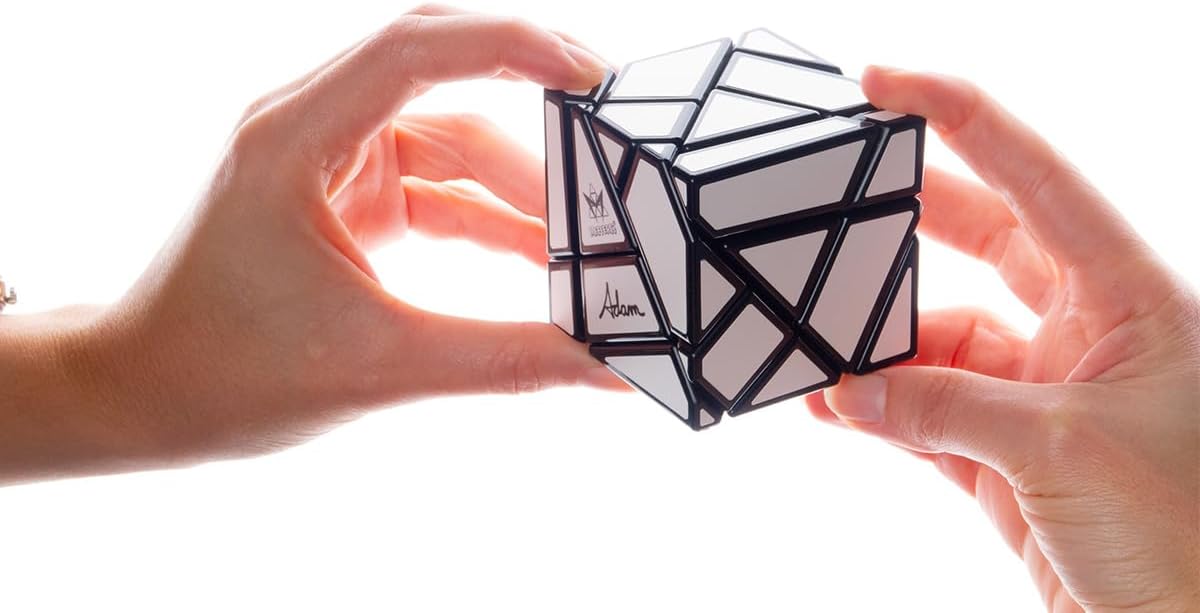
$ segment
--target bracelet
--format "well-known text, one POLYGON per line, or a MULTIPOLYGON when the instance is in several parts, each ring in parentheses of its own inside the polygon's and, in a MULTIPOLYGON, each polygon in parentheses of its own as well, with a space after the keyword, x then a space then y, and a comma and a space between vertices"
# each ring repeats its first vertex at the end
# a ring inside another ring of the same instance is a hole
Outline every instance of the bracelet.
POLYGON ((2 312, 6 306, 14 304, 17 302, 17 295, 14 287, 7 286, 1 276, 0 278, 0 312, 2 312))

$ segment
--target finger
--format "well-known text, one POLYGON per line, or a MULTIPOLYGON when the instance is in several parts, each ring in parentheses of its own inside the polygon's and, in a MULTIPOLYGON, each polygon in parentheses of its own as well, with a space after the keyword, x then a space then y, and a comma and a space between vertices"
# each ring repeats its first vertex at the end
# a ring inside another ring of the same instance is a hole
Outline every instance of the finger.
POLYGON ((492 197, 466 187, 432 182, 405 176, 403 182, 410 226, 415 230, 437 238, 465 239, 492 250, 517 254, 540 266, 544 266, 547 259, 545 248, 545 227, 542 222, 517 212, 492 197))
POLYGON ((1057 152, 1028 127, 968 81, 948 77, 872 66, 864 73, 862 87, 872 104, 895 111, 925 116, 946 143, 989 185, 1004 195, 1013 211, 1040 245, 1061 264, 1079 267, 1097 267, 1144 251, 1134 232, 1110 204, 1057 152))
MULTIPOLYGON (((260 111, 269 107, 275 103, 293 93, 308 83, 315 77, 343 58, 350 52, 362 44, 364 40, 359 40, 352 45, 343 49, 312 70, 261 97, 248 107, 236 125, 240 125, 260 111)), ((416 7, 407 13, 411 15, 436 16, 442 15, 459 14, 464 11, 446 6, 434 4, 427 4, 416 7)))
POLYGON ((606 69, 601 62, 551 33, 516 19, 478 15, 421 16, 408 14, 367 40, 296 93, 295 113, 306 121, 307 129, 298 133, 305 140, 301 143, 328 174, 336 176, 341 165, 353 158, 359 146, 386 126, 419 88, 446 81, 495 76, 505 70, 550 88, 563 89, 587 88, 598 82, 606 69))
POLYGON ((1013 476, 1035 456, 1043 409, 1061 404, 1062 386, 1013 382, 956 369, 925 366, 899 366, 860 376, 846 376, 837 386, 825 390, 825 402, 847 425, 912 449, 927 452, 954 453, 991 466, 1007 476, 1013 476))
POLYGON ((934 167, 927 167, 921 200, 925 208, 919 227, 920 232, 940 242, 992 265, 1015 295, 1038 315, 1043 314, 1052 302, 1058 283, 1058 274, 1054 262, 1033 239, 1009 209, 1000 195, 984 186, 934 167))
POLYGON ((454 179, 470 179, 479 183, 498 197, 526 215, 543 219, 545 212, 544 196, 545 182, 543 162, 487 119, 473 114, 445 114, 441 115, 404 115, 397 119, 395 127, 397 155, 401 174, 422 177, 436 182, 454 179))
POLYGON ((526 322, 518 323, 478 321, 418 311, 415 324, 407 328, 407 346, 421 347, 421 370, 418 380, 405 382, 426 394, 487 393, 515 393, 530 392, 556 386, 582 384, 605 389, 626 390, 628 386, 589 354, 585 345, 576 341, 551 324, 526 322))
MULTIPOLYGON (((920 312, 918 323, 918 350, 916 356, 904 364, 934 366, 962 369, 1002 379, 1016 379, 1021 376, 1029 341, 988 312, 970 307, 920 312)), ((841 423, 841 419, 827 405, 823 394, 809 394, 805 399, 810 413, 819 420, 828 423, 841 423)))

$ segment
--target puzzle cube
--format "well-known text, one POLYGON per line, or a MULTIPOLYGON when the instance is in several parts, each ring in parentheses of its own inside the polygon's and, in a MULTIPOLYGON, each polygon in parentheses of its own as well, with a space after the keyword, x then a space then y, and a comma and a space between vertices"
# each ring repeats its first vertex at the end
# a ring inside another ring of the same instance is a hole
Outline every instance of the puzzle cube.
POLYGON ((724 414, 736 415, 834 384, 842 373, 863 373, 916 355, 917 241, 925 120, 872 108, 856 83, 832 64, 762 28, 743 34, 737 44, 726 38, 631 63, 590 91, 544 92, 550 319, 570 336, 589 343, 592 354, 696 430, 717 423, 724 414))

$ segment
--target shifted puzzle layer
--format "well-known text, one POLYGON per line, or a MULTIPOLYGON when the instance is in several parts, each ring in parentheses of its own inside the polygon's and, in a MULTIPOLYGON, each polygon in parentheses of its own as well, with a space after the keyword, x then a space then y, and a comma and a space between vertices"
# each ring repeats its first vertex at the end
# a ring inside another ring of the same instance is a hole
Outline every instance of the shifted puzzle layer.
POLYGON ((592 354, 696 430, 717 423, 725 413, 736 415, 834 384, 842 373, 863 373, 916 355, 917 241, 925 123, 922 118, 873 109, 855 82, 830 63, 762 28, 745 33, 736 45, 728 38, 630 63, 590 91, 545 91, 547 218, 551 320, 566 333, 589 344, 592 354))

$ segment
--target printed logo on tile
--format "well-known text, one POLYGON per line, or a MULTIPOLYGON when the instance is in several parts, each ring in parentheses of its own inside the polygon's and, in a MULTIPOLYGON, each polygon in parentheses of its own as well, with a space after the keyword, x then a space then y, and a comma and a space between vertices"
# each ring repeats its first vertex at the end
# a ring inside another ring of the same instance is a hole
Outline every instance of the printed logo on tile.
POLYGON ((615 219, 612 215, 606 202, 603 191, 596 188, 594 184, 589 183, 586 189, 581 195, 586 204, 587 214, 584 226, 589 238, 596 239, 611 239, 602 242, 618 241, 623 239, 622 234, 615 219))

